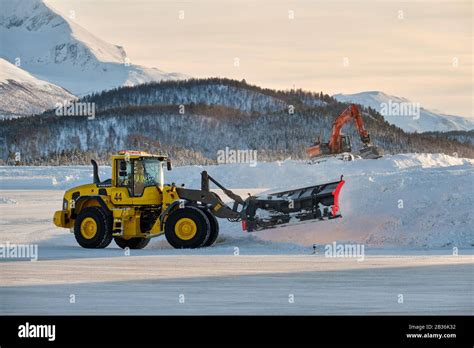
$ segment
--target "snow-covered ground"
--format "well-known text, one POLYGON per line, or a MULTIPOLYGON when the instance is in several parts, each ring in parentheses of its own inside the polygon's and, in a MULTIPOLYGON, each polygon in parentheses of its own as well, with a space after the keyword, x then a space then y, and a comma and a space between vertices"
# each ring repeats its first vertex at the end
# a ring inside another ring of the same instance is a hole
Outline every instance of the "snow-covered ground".
MULTIPOLYGON (((205 169, 214 177, 242 196, 311 185, 336 180, 343 174, 346 181, 340 199, 343 218, 329 221, 307 223, 248 234, 241 231, 241 224, 220 220, 221 234, 215 246, 196 250, 175 250, 160 236, 144 250, 134 250, 129 257, 113 243, 105 250, 88 250, 80 248, 68 230, 56 228, 51 221, 53 212, 60 208, 64 189, 91 181, 91 168, 87 166, 53 167, 0 167, 0 243, 38 244, 38 262, 0 258, 0 312, 40 314, 53 313, 71 314, 114 313, 149 314, 367 314, 396 313, 423 314, 472 314, 474 309, 472 298, 473 270, 473 195, 474 161, 437 154, 409 154, 384 157, 378 160, 360 160, 345 162, 333 159, 314 165, 301 162, 259 163, 254 167, 244 164, 180 167, 167 173, 168 181, 199 188, 201 171, 205 169), (365 259, 325 257, 324 246, 333 242, 362 244, 365 248, 365 259), (69 300, 71 293, 78 298, 74 305, 69 300), (186 297, 186 305, 179 303, 181 293, 186 297), (404 303, 397 302, 400 294, 404 296, 404 303), (133 298, 124 297, 124 293, 134 293, 133 298), (289 302, 289 295, 294 295, 295 302, 289 302), (313 243, 318 247, 313 255, 313 243)), ((110 176, 110 167, 101 167, 100 173, 102 180, 110 176)))
POLYGON ((351 259, 333 259, 312 255, 240 255, 181 255, 127 256, 78 259, 73 256, 58 260, 27 262, 8 262, 1 265, 0 314, 152 314, 156 315, 171 314, 225 314, 305 314, 310 315, 345 314, 473 314, 472 289, 473 263, 468 256, 380 256, 368 257, 362 263, 351 259))
MULTIPOLYGON (((200 166, 178 167, 167 173, 168 182, 182 183, 191 188, 198 188, 200 184, 200 172, 204 170, 229 188, 236 189, 244 198, 247 193, 282 190, 313 185, 338 180, 342 174, 346 182, 340 200, 343 218, 330 221, 310 223, 264 231, 255 234, 255 240, 307 246, 335 241, 352 241, 376 247, 402 247, 429 248, 447 247, 470 248, 474 245, 473 233, 474 215, 472 208, 474 201, 474 160, 454 157, 441 154, 407 154, 384 157, 378 160, 359 160, 348 162, 333 159, 314 165, 302 162, 288 161, 280 163, 259 163, 254 167, 244 164, 233 164, 204 167, 200 166)), ((55 194, 57 204, 48 211, 44 218, 50 219, 54 210, 60 208, 62 190, 91 181, 92 169, 88 166, 71 167, 0 167, 2 201, 10 199, 17 200, 16 194, 7 190, 56 190, 47 195, 55 194)), ((222 220, 222 235, 226 238, 243 238, 240 225, 222 220)), ((100 175, 102 179, 110 177, 110 167, 100 167, 100 175)), ((3 203, 0 209, 22 211, 18 205, 13 206, 3 203)))

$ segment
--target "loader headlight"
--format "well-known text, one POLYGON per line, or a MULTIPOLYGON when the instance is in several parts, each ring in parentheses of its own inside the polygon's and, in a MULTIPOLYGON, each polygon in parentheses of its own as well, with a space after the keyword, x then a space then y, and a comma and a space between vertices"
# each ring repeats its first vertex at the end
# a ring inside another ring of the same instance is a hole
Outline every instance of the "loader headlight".
POLYGON ((68 201, 65 199, 63 199, 63 210, 67 210, 68 208, 68 201))

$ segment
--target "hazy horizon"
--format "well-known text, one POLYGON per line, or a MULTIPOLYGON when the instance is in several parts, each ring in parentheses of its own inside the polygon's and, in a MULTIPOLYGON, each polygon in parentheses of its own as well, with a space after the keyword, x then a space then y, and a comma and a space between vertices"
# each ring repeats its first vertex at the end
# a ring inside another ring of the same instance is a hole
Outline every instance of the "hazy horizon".
POLYGON ((472 3, 468 1, 420 1, 415 3, 388 1, 291 1, 283 0, 254 2, 247 0, 235 0, 229 1, 205 0, 193 3, 189 1, 141 0, 134 1, 114 0, 87 1, 73 0, 46 0, 56 9, 65 14, 75 13, 74 21, 101 39, 124 47, 132 63, 202 78, 215 76, 239 79, 264 87, 282 89, 298 88, 331 94, 342 93, 347 94, 377 90, 393 95, 407 98, 431 110, 473 118, 472 95, 472 3))

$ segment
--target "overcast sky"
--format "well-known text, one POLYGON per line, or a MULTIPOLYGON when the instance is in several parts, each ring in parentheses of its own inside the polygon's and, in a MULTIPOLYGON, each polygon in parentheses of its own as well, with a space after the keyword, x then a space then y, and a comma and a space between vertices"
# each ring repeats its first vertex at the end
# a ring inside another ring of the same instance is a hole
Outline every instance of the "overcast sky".
POLYGON ((124 47, 132 63, 186 74, 196 77, 219 76, 240 79, 265 87, 284 89, 295 87, 332 94, 379 90, 417 102, 429 108, 452 114, 474 117, 472 105, 473 92, 472 88, 473 56, 472 46, 473 16, 472 1, 451 1, 429 0, 416 2, 361 0, 344 1, 326 0, 190 0, 186 1, 166 0, 46 0, 63 13, 75 12, 75 21, 97 36, 107 41, 124 47))

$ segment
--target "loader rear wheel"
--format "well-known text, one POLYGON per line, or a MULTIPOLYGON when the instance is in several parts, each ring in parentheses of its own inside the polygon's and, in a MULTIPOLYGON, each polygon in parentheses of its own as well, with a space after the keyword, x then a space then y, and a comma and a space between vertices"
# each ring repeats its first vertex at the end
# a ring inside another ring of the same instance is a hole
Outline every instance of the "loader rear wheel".
POLYGON ((111 243, 112 237, 111 224, 110 219, 101 207, 97 207, 96 206, 84 208, 79 214, 74 225, 74 235, 79 245, 85 248, 105 248, 111 243))
POLYGON ((165 225, 165 236, 170 245, 177 249, 190 248, 197 248, 206 243, 210 235, 210 223, 205 213, 197 208, 188 206, 188 207, 178 209, 172 212, 167 219, 165 225))
POLYGON ((144 238, 135 238, 125 239, 118 237, 114 237, 115 242, 120 248, 124 249, 128 247, 130 249, 142 249, 146 247, 150 241, 150 239, 144 238))
POLYGON ((208 219, 210 224, 210 234, 208 240, 201 246, 204 247, 208 247, 213 245, 217 239, 219 234, 219 225, 217 220, 215 216, 208 210, 203 210, 203 211, 208 219))

